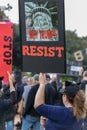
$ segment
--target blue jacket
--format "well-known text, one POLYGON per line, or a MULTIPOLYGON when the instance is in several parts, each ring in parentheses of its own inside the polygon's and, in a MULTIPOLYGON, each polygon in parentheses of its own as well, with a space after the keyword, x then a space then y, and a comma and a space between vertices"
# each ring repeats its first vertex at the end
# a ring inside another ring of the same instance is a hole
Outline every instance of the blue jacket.
POLYGON ((73 115, 72 109, 71 108, 67 108, 63 106, 55 106, 47 105, 43 104, 45 105, 41 105, 36 109, 39 114, 49 119, 47 120, 46 125, 46 127, 45 125, 46 130, 81 130, 83 119, 80 119, 78 122, 76 119, 73 115))

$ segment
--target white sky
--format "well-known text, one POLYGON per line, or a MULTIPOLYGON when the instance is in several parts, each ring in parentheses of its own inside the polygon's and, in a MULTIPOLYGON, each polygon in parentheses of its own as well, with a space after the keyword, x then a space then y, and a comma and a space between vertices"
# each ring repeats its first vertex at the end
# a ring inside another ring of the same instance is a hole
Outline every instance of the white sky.
MULTIPOLYGON (((87 0, 64 0, 65 2, 65 29, 71 30, 74 31, 75 29, 79 37, 80 36, 87 36, 87 17, 86 12, 87 14, 87 0)), ((6 6, 8 2, 9 4, 10 2, 10 5, 14 8, 10 11, 5 11, 5 12, 10 18, 13 23, 19 23, 19 14, 18 10, 19 12, 18 5, 18 0, 0 0, 0 6, 3 6, 1 5, 6 6)))

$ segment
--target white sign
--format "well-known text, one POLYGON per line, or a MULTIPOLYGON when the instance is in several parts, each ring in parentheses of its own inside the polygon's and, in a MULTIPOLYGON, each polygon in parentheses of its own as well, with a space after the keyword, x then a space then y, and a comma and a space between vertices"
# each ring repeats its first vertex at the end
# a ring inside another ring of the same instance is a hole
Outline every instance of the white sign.
POLYGON ((82 67, 80 66, 71 66, 71 71, 75 71, 79 72, 82 67))

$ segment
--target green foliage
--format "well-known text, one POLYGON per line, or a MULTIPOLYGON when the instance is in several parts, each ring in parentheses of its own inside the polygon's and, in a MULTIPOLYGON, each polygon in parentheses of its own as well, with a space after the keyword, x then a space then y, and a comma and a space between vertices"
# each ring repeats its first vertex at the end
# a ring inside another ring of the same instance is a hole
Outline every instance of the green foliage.
POLYGON ((77 81, 77 77, 72 76, 68 75, 70 76, 65 75, 67 76, 61 76, 61 80, 62 82, 69 81, 77 81))
POLYGON ((73 52, 78 50, 81 49, 82 39, 77 36, 76 31, 66 31, 66 46, 67 50, 69 53, 73 53, 73 52))
POLYGON ((6 17, 5 13, 3 11, 2 12, 0 8, 0 20, 2 21, 4 17, 6 17))
MULTIPOLYGON (((65 34, 66 34, 66 58, 72 61, 73 60, 74 62, 75 58, 74 60, 74 54, 75 52, 80 50, 83 51, 84 51, 85 48, 87 48, 87 37, 78 37, 78 34, 77 36, 76 31, 73 31, 67 30, 65 34)), ((85 61, 84 59, 83 64, 86 64, 87 62, 87 58, 85 58, 85 61)), ((87 57, 86 53, 85 55, 84 53, 85 56, 83 57, 87 57)))

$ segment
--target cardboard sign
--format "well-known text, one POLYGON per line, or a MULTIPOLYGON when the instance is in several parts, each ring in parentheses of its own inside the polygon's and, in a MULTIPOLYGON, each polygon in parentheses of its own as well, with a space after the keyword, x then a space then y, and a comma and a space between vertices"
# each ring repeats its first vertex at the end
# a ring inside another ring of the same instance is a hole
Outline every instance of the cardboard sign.
POLYGON ((22 70, 25 72, 39 72, 60 73, 64 73, 66 69, 66 65, 65 60, 66 62, 65 49, 65 37, 64 18, 64 0, 23 0, 19 0, 19 6, 20 24, 21 36, 22 54, 22 70))
POLYGON ((8 70, 11 74, 12 72, 12 52, 13 38, 13 34, 12 23, 10 22, 0 22, 0 76, 4 76, 3 82, 8 83, 8 77, 7 72, 8 70))

